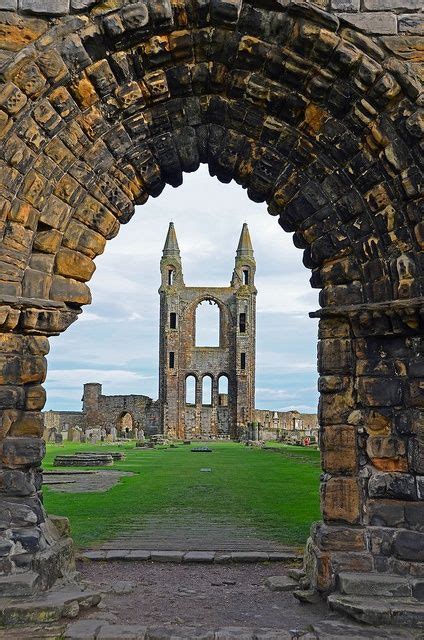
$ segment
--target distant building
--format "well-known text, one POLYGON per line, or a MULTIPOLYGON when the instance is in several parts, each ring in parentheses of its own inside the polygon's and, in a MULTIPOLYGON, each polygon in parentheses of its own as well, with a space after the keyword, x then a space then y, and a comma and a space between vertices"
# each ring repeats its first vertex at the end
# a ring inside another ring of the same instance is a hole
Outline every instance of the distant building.
POLYGON ((147 436, 161 433, 169 437, 185 438, 222 437, 282 438, 291 433, 309 435, 317 429, 317 416, 295 412, 274 412, 270 410, 254 410, 255 386, 256 300, 255 276, 256 264, 247 224, 243 224, 235 260, 235 266, 230 284, 226 287, 187 287, 184 282, 181 257, 174 225, 170 223, 161 261, 159 383, 159 400, 155 401, 146 395, 102 395, 102 385, 95 383, 84 384, 82 412, 61 412, 49 411, 44 413, 45 437, 51 440, 66 438, 71 429, 77 439, 80 432, 106 438, 119 436, 131 437, 142 432, 147 436), (217 346, 199 345, 196 339, 196 324, 198 307, 204 302, 218 306, 219 317, 219 337, 217 346), (189 385, 193 393, 189 397, 189 385))

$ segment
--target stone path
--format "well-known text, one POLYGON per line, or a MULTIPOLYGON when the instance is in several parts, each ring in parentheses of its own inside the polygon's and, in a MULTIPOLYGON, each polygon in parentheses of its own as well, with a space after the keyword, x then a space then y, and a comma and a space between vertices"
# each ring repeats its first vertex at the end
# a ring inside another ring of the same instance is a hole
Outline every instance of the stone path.
POLYGON ((170 550, 186 552, 191 551, 238 552, 273 552, 288 553, 293 552, 293 548, 285 546, 274 540, 266 539, 254 528, 207 518, 192 513, 184 514, 176 512, 164 512, 159 515, 146 515, 142 522, 136 524, 126 523, 125 530, 119 537, 102 545, 100 549, 106 550, 117 549, 161 551, 170 550))
POLYGON ((84 579, 89 581, 92 588, 103 591, 103 599, 99 608, 83 614, 83 620, 69 626, 64 638, 71 640, 188 640, 195 638, 202 640, 339 640, 412 640, 420 637, 420 632, 413 629, 378 628, 356 622, 328 609, 323 602, 306 606, 295 600, 291 592, 270 590, 269 579, 273 576, 287 577, 288 569, 282 565, 253 564, 249 565, 186 565, 126 563, 79 563, 78 567, 84 579))
POLYGON ((105 470, 100 471, 80 471, 58 472, 43 472, 43 484, 48 486, 52 490, 58 492, 71 493, 94 492, 106 492, 118 483, 121 478, 125 476, 130 476, 134 473, 121 471, 105 470))

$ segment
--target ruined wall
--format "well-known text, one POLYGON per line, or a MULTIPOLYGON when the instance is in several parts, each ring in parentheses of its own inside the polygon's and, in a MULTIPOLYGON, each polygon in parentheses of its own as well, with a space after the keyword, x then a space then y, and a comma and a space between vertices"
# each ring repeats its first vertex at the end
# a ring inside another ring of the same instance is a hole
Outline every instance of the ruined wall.
POLYGON ((2 5, 21 9, 0 13, 3 42, 0 89, 0 282, 1 506, 5 515, 0 535, 4 556, 0 567, 11 585, 18 572, 36 571, 38 589, 46 589, 70 566, 71 542, 52 539, 40 497, 44 392, 50 336, 64 332, 91 299, 88 283, 95 269, 94 259, 149 196, 158 196, 167 183, 178 187, 184 174, 204 163, 222 182, 237 181, 254 201, 264 202, 303 253, 303 263, 311 272, 311 285, 320 289, 320 413, 322 461, 321 494, 322 522, 312 529, 305 562, 311 585, 323 594, 338 588, 342 571, 359 572, 365 602, 374 591, 368 577, 374 574, 416 576, 422 575, 424 545, 421 453, 424 373, 422 349, 424 296, 422 185, 422 14, 413 2, 321 3, 221 0, 148 0, 131 4, 122 0, 93 3, 3 0, 2 5), (383 433, 368 433, 377 425, 383 433))
POLYGON ((290 437, 292 439, 310 436, 318 437, 318 428, 319 430, 318 418, 316 414, 306 414, 296 411, 280 412, 282 411, 260 410, 256 409, 254 413, 254 419, 260 428, 260 439, 270 439, 290 437))
POLYGON ((243 226, 236 257, 236 262, 230 287, 187 287, 184 281, 181 258, 174 226, 171 222, 161 260, 160 315, 159 392, 162 411, 162 431, 174 438, 227 435, 235 438, 253 417, 255 397, 256 289, 254 285, 255 263, 247 225, 243 226), (219 307, 219 347, 196 346, 196 314, 199 304, 206 301, 215 304, 219 307), (189 376, 195 378, 195 406, 186 405, 186 383, 189 376), (205 377, 212 379, 211 407, 202 404, 203 381, 205 377), (228 379, 228 391, 225 409, 220 407, 219 380, 222 375, 228 379), (243 269, 249 274, 250 282, 244 283, 243 269), (239 317, 244 313, 244 325, 241 331, 239 317))
POLYGON ((120 420, 124 414, 129 413, 133 420, 133 428, 142 429, 146 435, 152 435, 159 432, 160 411, 158 402, 144 395, 116 395, 108 396, 101 393, 101 385, 97 383, 86 383, 84 387, 82 412, 50 411, 43 413, 44 425, 46 429, 56 428, 61 431, 66 431, 70 428, 78 426, 85 430, 95 428, 104 428, 109 434, 112 427, 120 430, 120 420))

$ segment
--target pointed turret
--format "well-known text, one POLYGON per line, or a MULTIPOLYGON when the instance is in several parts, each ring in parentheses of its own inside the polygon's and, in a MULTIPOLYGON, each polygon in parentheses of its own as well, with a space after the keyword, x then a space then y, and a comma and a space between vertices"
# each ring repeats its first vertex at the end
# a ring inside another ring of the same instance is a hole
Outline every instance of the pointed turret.
POLYGON ((244 223, 242 229, 236 253, 235 266, 231 283, 232 286, 250 285, 249 286, 254 288, 254 280, 256 265, 253 248, 247 223, 244 223))
POLYGON ((163 256, 165 257, 176 256, 180 257, 180 252, 176 234, 174 223, 170 222, 166 239, 165 244, 163 250, 163 256))
POLYGON ((184 286, 184 282, 182 270, 182 264, 180 252, 175 229, 173 222, 170 221, 160 265, 161 267, 162 281, 161 288, 173 286, 179 284, 184 286))
POLYGON ((247 223, 244 223, 242 229, 236 254, 237 258, 242 258, 244 257, 253 258, 254 255, 253 248, 247 223))

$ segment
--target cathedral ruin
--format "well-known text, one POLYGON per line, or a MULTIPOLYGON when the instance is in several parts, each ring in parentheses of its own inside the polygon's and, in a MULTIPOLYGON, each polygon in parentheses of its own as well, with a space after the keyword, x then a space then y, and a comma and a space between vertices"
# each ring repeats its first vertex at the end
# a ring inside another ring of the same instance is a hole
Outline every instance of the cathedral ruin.
POLYGON ((161 423, 164 434, 179 437, 190 437, 198 435, 226 436, 237 437, 248 423, 253 421, 255 397, 255 364, 256 292, 254 280, 256 266, 253 249, 247 225, 243 226, 237 250, 234 269, 230 285, 226 287, 189 287, 185 285, 179 248, 173 222, 169 228, 161 262, 160 320, 159 394, 161 411, 161 423), (200 305, 205 302, 216 305, 219 310, 219 346, 199 345, 196 329, 197 313, 200 305), (188 398, 188 385, 191 377, 194 390, 194 398, 188 398))
POLYGON ((278 438, 289 432, 310 436, 317 430, 317 419, 315 415, 255 409, 256 288, 255 283, 256 262, 247 223, 243 225, 235 257, 235 265, 230 284, 226 287, 189 287, 184 282, 181 256, 174 225, 170 222, 161 260, 159 355, 159 399, 155 400, 145 395, 104 395, 100 383, 84 383, 82 412, 63 411, 49 411, 44 413, 46 439, 79 437, 78 432, 97 437, 136 437, 140 432, 148 436, 158 434, 173 438, 229 437, 278 438), (198 311, 202 304, 217 305, 219 320, 219 333, 217 346, 200 344, 197 329, 198 311))

